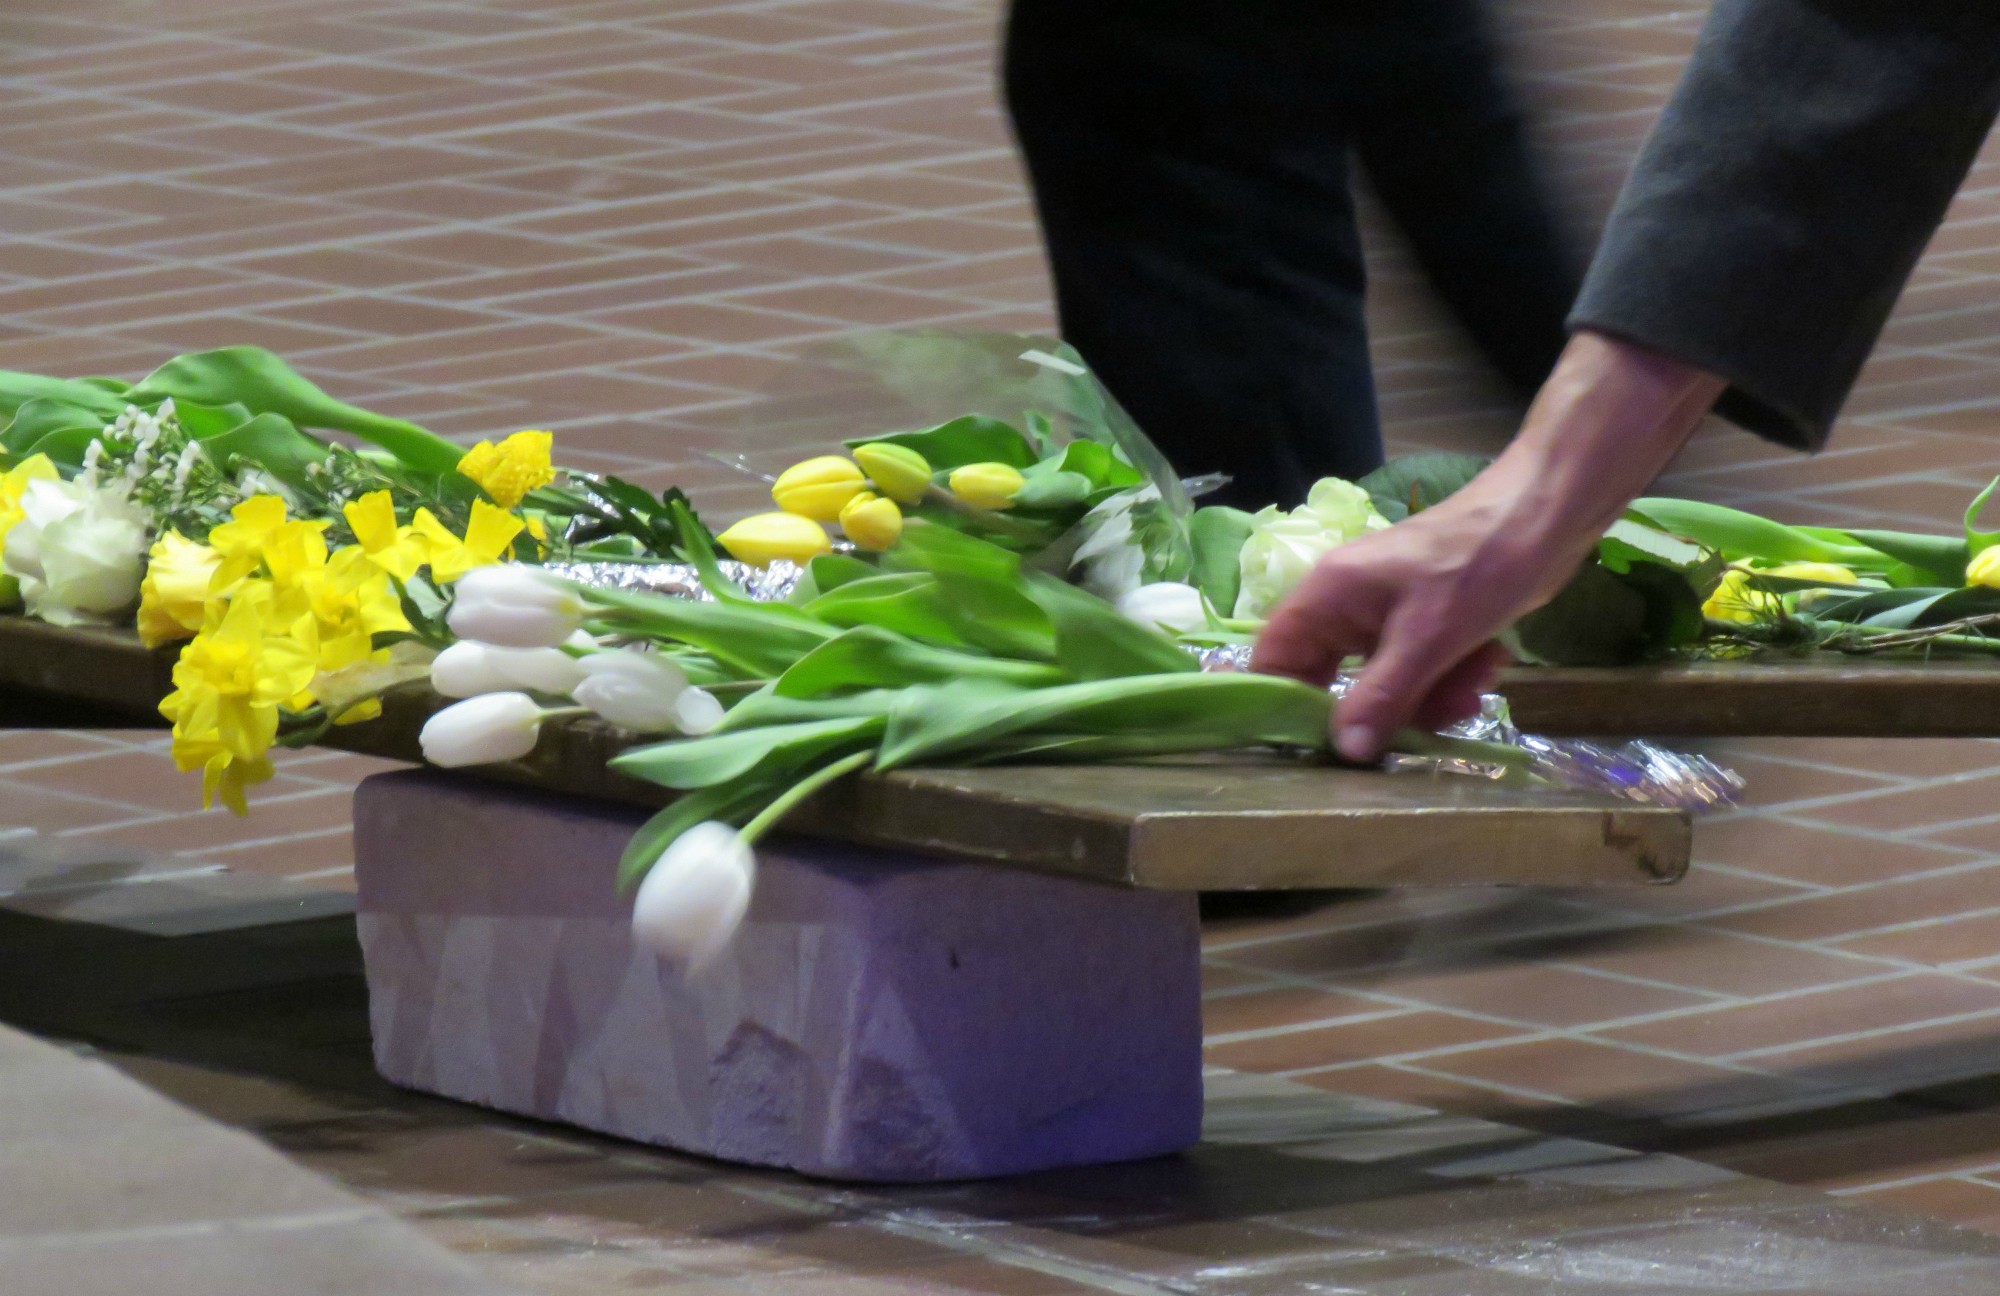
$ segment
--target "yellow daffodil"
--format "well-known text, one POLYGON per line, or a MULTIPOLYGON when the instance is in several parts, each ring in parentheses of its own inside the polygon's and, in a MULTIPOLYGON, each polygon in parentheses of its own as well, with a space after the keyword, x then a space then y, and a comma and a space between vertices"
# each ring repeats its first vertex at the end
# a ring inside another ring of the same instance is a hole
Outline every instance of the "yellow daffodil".
POLYGON ((865 550, 880 552, 891 548, 899 538, 903 528, 903 515, 895 501, 865 491, 855 496, 840 512, 839 522, 845 535, 859 547, 865 550))
POLYGON ((766 566, 775 561, 786 560, 801 564, 830 550, 831 543, 825 531, 818 522, 791 512, 771 512, 745 518, 719 534, 717 540, 735 559, 757 566, 766 566))
POLYGON ((321 520, 296 520, 285 523, 268 534, 262 546, 264 566, 277 590, 285 593, 302 586, 325 567, 328 555, 324 532, 329 524, 321 520))
POLYGON ((188 540, 171 530, 162 535, 151 548, 137 616, 137 629, 143 643, 149 648, 191 637, 202 629, 211 592, 212 576, 221 559, 211 547, 188 540))
MULTIPOLYGON (((36 454, 5 473, 0 473, 0 555, 4 555, 6 536, 13 526, 24 518, 25 512, 21 506, 21 498, 32 480, 59 480, 59 472, 46 454, 36 454)), ((20 600, 19 584, 16 577, 0 574, 0 608, 13 608, 20 600)))
POLYGON ((390 491, 378 489, 345 504, 342 511, 361 549, 378 568, 400 581, 409 582, 427 559, 429 547, 413 526, 398 526, 390 491))
POLYGON ((212 590, 221 592, 255 570, 262 563, 264 543, 286 522, 286 504, 278 495, 264 494, 242 501, 231 510, 232 521, 212 528, 206 543, 218 553, 219 561, 212 579, 212 590))
POLYGON ((316 623, 319 670, 335 671, 370 660, 374 653, 373 636, 379 633, 412 629, 387 574, 375 566, 359 546, 348 546, 339 551, 302 586, 306 607, 316 623))
POLYGON ((1983 586, 1991 588, 2000 588, 2000 547, 1990 547, 1981 551, 1972 558, 1967 567, 1965 583, 1969 586, 1983 586))
POLYGON ((967 465, 953 471, 948 478, 950 490, 966 503, 978 508, 1000 510, 1011 507, 1013 498, 1025 484, 1024 476, 1015 468, 998 462, 984 462, 967 465))
POLYGON ((1766 619, 1780 611, 1781 603, 1775 594, 1753 588, 1754 573, 1740 568, 1732 568, 1725 572, 1720 583, 1704 603, 1701 611, 1705 617, 1714 620, 1744 624, 1766 619))
POLYGON ((922 454, 906 447, 889 443, 870 443, 856 448, 853 453, 855 459, 873 482, 876 490, 901 505, 912 505, 921 500, 931 484, 933 469, 922 454))
POLYGON ((823 523, 835 521, 846 504, 866 487, 866 478, 858 464, 841 456, 829 455, 809 459, 794 465, 779 476, 772 488, 773 499, 784 512, 823 523))
POLYGON ((281 625, 268 585, 251 581, 233 595, 221 616, 182 650, 173 672, 174 691, 160 704, 161 713, 173 723, 173 756, 181 770, 203 769, 203 807, 219 797, 237 813, 245 813, 244 788, 271 776, 267 751, 277 733, 280 706, 304 693, 315 674, 317 653, 310 618, 281 625))
POLYGON ((484 441, 477 443, 457 464, 458 471, 478 484, 495 503, 506 509, 516 508, 529 492, 552 483, 556 476, 551 463, 553 435, 547 431, 525 430, 507 437, 497 445, 484 441))
POLYGON ((439 584, 449 584, 473 569, 501 561, 526 525, 519 517, 483 501, 474 501, 464 538, 455 535, 427 509, 420 508, 413 521, 413 528, 426 544, 431 577, 439 584))

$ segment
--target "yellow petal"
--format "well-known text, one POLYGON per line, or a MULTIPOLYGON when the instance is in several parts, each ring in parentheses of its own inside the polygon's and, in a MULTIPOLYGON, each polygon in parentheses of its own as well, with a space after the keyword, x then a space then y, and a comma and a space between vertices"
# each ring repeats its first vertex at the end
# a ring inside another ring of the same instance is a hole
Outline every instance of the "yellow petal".
POLYGON ((898 541, 903 527, 903 513, 893 500, 864 492, 842 510, 839 519, 844 534, 860 548, 876 552, 886 551, 898 541))
POLYGON ((758 566, 766 566, 775 561, 786 560, 802 564, 831 549, 831 543, 825 531, 817 522, 790 512, 772 512, 745 518, 718 535, 718 541, 735 559, 758 566))
POLYGON ((772 497, 781 510, 820 522, 831 522, 837 519, 842 508, 866 487, 866 479, 858 464, 841 456, 828 455, 807 460, 793 466, 780 475, 772 487, 772 497))
POLYGON ((967 465, 953 471, 948 478, 950 490, 966 503, 978 508, 1001 510, 1011 507, 1013 498, 1025 484, 1024 476, 1012 466, 996 462, 986 462, 967 465))

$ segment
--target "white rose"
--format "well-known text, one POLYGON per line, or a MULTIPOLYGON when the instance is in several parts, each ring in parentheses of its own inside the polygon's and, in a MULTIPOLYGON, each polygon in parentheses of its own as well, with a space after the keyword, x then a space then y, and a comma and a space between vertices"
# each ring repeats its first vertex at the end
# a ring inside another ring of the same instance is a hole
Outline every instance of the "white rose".
POLYGON ((1239 554, 1240 587, 1233 614, 1241 618, 1266 618, 1328 551, 1391 524, 1377 512, 1366 492, 1346 481, 1329 477, 1315 484, 1306 504, 1288 513, 1270 506, 1253 517, 1253 530, 1239 554))
POLYGON ((21 500, 22 518, 7 535, 4 570, 18 579, 27 613, 56 625, 67 625, 114 620, 138 601, 149 537, 146 517, 118 490, 96 489, 72 483, 38 480, 30 483, 21 500))
POLYGON ((1140 587, 1116 601, 1116 608, 1126 617, 1143 625, 1172 634, 1188 634, 1206 630, 1208 625, 1206 605, 1201 593, 1192 586, 1177 582, 1157 582, 1140 587))

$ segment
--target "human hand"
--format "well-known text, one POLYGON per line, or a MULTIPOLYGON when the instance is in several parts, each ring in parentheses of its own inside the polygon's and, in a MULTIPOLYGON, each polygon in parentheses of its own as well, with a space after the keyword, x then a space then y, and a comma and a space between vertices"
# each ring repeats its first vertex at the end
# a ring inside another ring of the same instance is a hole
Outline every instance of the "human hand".
POLYGON ((1453 497, 1413 517, 1330 552, 1272 615, 1256 646, 1252 667, 1325 685, 1350 657, 1366 658, 1360 674, 1336 711, 1336 746, 1350 760, 1373 760, 1397 731, 1413 723, 1436 729, 1470 715, 1505 658, 1494 636, 1558 592, 1606 529, 1681 447, 1722 389, 1722 379, 1629 343, 1585 332, 1574 338, 1528 416, 1521 434, 1486 471, 1453 497))

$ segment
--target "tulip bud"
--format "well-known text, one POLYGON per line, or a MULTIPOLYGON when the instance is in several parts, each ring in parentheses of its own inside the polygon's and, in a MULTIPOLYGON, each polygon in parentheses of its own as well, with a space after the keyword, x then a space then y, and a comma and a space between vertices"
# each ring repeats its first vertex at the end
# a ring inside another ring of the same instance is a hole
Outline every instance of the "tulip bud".
POLYGON ((832 522, 851 498, 865 488, 866 480, 860 468, 845 457, 829 455, 806 460, 789 468, 778 477, 772 488, 773 499, 783 511, 821 522, 832 522))
POLYGON ((457 637, 513 648, 554 647, 563 643, 578 627, 584 613, 584 602, 572 589, 532 567, 508 563, 475 568, 457 579, 447 625, 457 637))
POLYGON ((720 725, 726 714, 722 704, 715 696, 703 689, 689 687, 674 702, 674 725, 682 733, 689 736, 698 736, 709 733, 720 725))
POLYGON ((641 881, 634 898, 632 925, 634 941, 694 973, 707 965, 728 946, 746 915, 755 877, 755 855, 737 830, 723 822, 705 821, 685 830, 662 854, 641 881))
POLYGON ((832 548, 823 528, 816 522, 795 513, 775 512, 756 515, 741 520, 718 535, 717 541, 736 559, 760 567, 782 560, 802 564, 832 548))
POLYGON ((853 455, 880 493, 902 505, 913 505, 921 500, 932 483, 933 469, 922 454, 906 447, 890 443, 871 443, 855 448, 853 455))
POLYGON ((1013 498, 1025 484, 1024 476, 1015 468, 998 462, 983 462, 965 466, 953 471, 948 478, 951 491, 966 503, 978 508, 1001 510, 1011 507, 1013 498))
POLYGON ((863 550, 882 552, 894 546, 903 529, 902 511, 893 500, 864 491, 853 498, 840 512, 839 521, 845 535, 863 550))
POLYGON ((685 673, 668 659, 630 651, 612 650, 588 655, 578 663, 585 677, 571 690, 575 701, 612 724, 640 733, 678 731, 675 702, 690 689, 685 673))
POLYGON ((1157 582, 1142 586, 1119 598, 1116 603, 1117 610, 1132 621, 1172 634, 1188 634, 1207 629, 1209 624, 1205 602, 1200 592, 1190 585, 1176 582, 1157 582))
POLYGON ((1991 588, 2000 588, 2000 547, 1990 547, 1981 551, 1971 559, 1967 567, 1966 582, 1968 586, 1983 586, 1991 588))
POLYGON ((504 648, 466 639, 448 646, 431 663, 431 681, 434 690, 445 697, 466 698, 499 691, 518 690, 565 696, 585 677, 582 662, 557 648, 519 649, 504 648))
POLYGON ((425 759, 436 767, 451 768, 509 761, 524 757, 536 746, 544 710, 523 692, 492 692, 457 702, 431 716, 420 733, 420 746, 425 759))

